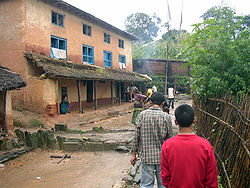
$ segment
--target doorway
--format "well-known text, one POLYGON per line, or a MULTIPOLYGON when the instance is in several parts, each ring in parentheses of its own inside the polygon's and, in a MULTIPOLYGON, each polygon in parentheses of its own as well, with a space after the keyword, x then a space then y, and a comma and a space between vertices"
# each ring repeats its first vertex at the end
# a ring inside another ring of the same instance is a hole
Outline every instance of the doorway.
POLYGON ((87 103, 89 103, 93 102, 93 80, 88 80, 87 83, 87 103))

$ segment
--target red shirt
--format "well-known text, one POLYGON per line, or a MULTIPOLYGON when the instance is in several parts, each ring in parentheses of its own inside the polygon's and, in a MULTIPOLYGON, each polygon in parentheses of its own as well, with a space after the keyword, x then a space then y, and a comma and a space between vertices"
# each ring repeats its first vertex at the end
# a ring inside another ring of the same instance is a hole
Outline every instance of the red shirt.
POLYGON ((161 163, 161 177, 163 185, 167 188, 218 188, 217 169, 216 162, 213 149, 209 141, 205 139, 194 134, 179 134, 176 136, 166 140, 162 146, 161 163))

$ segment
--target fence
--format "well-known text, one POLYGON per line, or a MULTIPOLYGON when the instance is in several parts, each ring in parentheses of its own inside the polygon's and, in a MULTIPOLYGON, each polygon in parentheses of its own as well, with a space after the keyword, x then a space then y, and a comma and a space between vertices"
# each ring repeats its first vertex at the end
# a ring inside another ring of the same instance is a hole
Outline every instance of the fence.
POLYGON ((208 99, 207 101, 203 101, 198 99, 193 99, 193 102, 196 113, 197 121, 197 134, 208 139, 214 148, 215 153, 217 161, 218 174, 220 177, 220 181, 223 187, 236 188, 241 188, 250 187, 249 182, 250 177, 249 172, 250 167, 249 138, 249 121, 250 111, 248 103, 248 95, 243 98, 235 103, 235 99, 229 98, 224 100, 218 99, 208 99))

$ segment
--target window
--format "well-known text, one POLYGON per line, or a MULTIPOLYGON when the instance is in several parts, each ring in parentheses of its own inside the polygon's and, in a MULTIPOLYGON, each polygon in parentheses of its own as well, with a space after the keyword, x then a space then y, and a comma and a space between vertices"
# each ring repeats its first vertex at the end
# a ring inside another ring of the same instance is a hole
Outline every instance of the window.
POLYGON ((53 36, 51 36, 51 56, 52 58, 61 59, 66 59, 67 57, 67 40, 65 39, 53 36))
POLYGON ((126 69, 126 57, 123 55, 119 55, 119 68, 122 69, 126 69))
POLYGON ((104 67, 112 67, 112 52, 106 51, 104 49, 103 57, 104 55, 104 67))
POLYGON ((119 39, 118 46, 118 47, 123 48, 124 48, 124 40, 119 39))
POLYGON ((110 43, 110 35, 105 33, 104 34, 104 42, 111 44, 110 43))
POLYGON ((53 11, 52 12, 52 23, 59 26, 64 27, 64 15, 62 15, 53 11))
POLYGON ((83 56, 83 63, 87 62, 89 64, 94 64, 94 48, 89 46, 84 45, 82 46, 83 56))
POLYGON ((92 35, 92 27, 87 25, 83 24, 83 34, 90 36, 92 35))

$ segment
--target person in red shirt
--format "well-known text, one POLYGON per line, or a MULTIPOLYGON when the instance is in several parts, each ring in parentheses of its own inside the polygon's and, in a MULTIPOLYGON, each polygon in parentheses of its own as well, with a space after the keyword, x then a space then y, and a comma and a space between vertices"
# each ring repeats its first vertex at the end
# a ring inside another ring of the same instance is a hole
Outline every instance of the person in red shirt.
POLYGON ((216 162, 214 152, 212 147, 208 140, 198 136, 194 132, 193 134, 192 124, 195 123, 194 112, 193 108, 187 104, 183 104, 176 108, 175 113, 175 123, 179 128, 179 133, 174 137, 167 139, 164 143, 162 147, 161 160, 161 174, 162 184, 167 188, 218 188, 217 169, 216 162))

